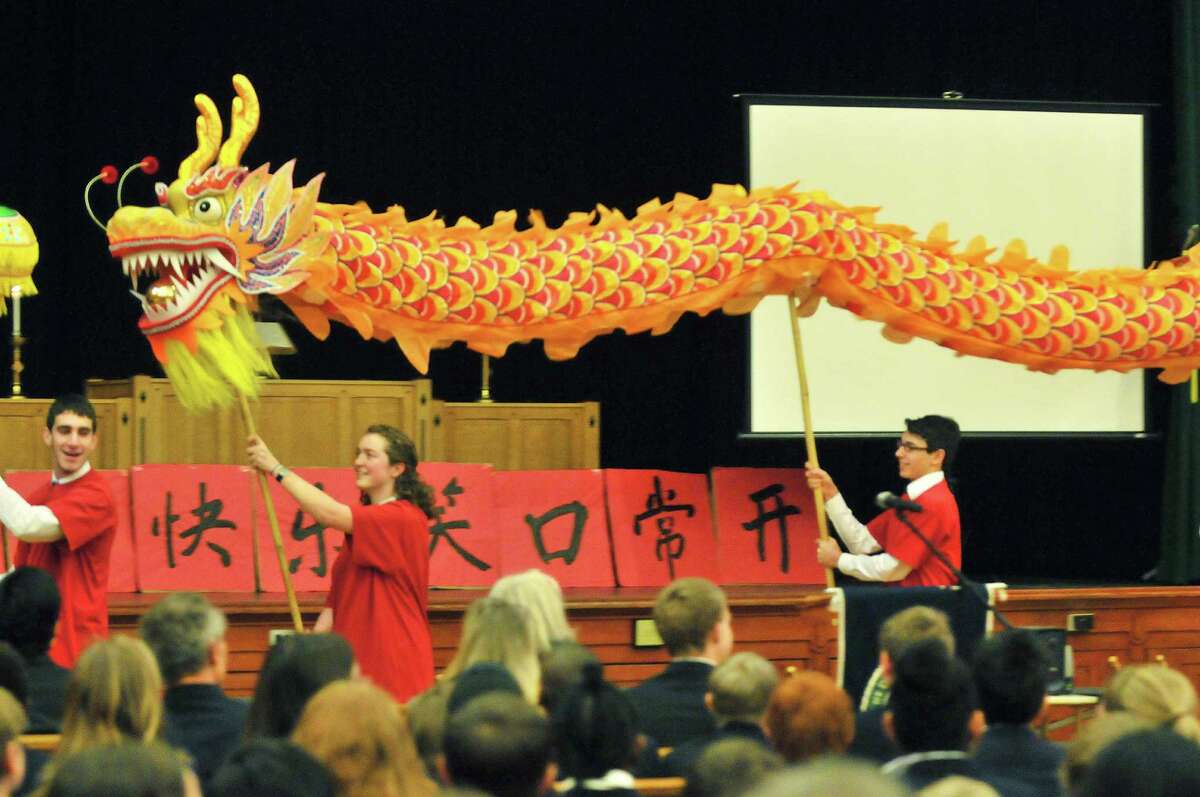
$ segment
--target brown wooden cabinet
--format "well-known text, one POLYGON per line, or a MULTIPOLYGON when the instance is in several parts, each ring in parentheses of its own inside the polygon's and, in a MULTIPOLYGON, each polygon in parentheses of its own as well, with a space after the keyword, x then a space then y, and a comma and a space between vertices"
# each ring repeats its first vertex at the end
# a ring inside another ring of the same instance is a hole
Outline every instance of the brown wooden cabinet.
POLYGON ((600 467, 600 405, 596 402, 555 404, 541 403, 472 403, 438 402, 435 412, 439 422, 438 439, 444 461, 490 463, 500 470, 532 470, 600 467))

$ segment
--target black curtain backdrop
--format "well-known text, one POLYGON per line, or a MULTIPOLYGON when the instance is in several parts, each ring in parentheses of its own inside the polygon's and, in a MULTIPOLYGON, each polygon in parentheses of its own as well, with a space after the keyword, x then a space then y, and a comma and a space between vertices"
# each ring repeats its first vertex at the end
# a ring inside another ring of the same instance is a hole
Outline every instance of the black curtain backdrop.
MULTIPOLYGON (((194 145, 192 95, 208 92, 227 119, 233 72, 247 73, 261 95, 263 122, 243 161, 248 165, 296 159, 299 180, 326 171, 323 200, 405 206, 413 218, 437 209, 451 221, 464 214, 486 223, 496 210, 538 208, 556 225, 571 211, 603 203, 631 213, 643 202, 680 191, 705 195, 712 183, 743 181, 743 144, 735 92, 934 97, 951 88, 978 99, 1153 103, 1150 249, 1160 257, 1177 250, 1183 226, 1173 202, 1175 91, 1172 66, 1174 8, 1168 2, 1067 2, 1063 0, 756 2, 720 7, 664 2, 227 2, 205 2, 7 3, 0 12, 0 201, 29 217, 40 239, 39 297, 25 303, 27 393, 37 397, 80 388, 84 379, 159 372, 135 325, 138 310, 100 232, 87 220, 80 202, 81 186, 106 162, 124 167, 149 153, 161 159, 167 180, 194 145)), ((1152 387, 1151 435, 1138 438, 971 438, 963 443, 955 482, 963 512, 965 569, 976 578, 1134 580, 1159 556, 1166 392, 1152 387)), ((573 362, 549 363, 538 345, 516 347, 495 367, 494 396, 511 401, 601 400, 603 407, 602 459, 607 467, 656 467, 701 471, 713 465, 796 466, 804 459, 798 440, 743 440, 745 322, 723 317, 686 318, 663 337, 614 335, 589 344, 573 362)), ((319 343, 293 324, 299 354, 276 360, 283 377, 405 379, 417 376, 394 345, 363 341, 343 327, 319 343)), ((864 515, 875 492, 898 487, 889 441, 842 439, 820 442, 822 460, 864 515)), ((479 392, 478 356, 458 346, 434 355, 430 374, 439 398, 470 401, 479 392)), ((126 187, 127 202, 153 203, 152 179, 134 176, 126 187)), ((106 218, 115 206, 111 187, 101 186, 94 194, 98 214, 106 218)), ((870 396, 813 396, 820 402, 869 401, 870 396)), ((0 357, 10 361, 6 335, 0 357)))
MULTIPOLYGON (((1200 402, 1193 401, 1191 385, 1179 385, 1170 389, 1163 499, 1163 528, 1160 558, 1156 574, 1159 579, 1173 584, 1186 584, 1200 579, 1200 433, 1200 402)), ((1176 138, 1174 146, 1177 178, 1174 187, 1182 225, 1200 223, 1200 105, 1196 101, 1200 87, 1200 3, 1182 2, 1176 4, 1174 58, 1176 138)))

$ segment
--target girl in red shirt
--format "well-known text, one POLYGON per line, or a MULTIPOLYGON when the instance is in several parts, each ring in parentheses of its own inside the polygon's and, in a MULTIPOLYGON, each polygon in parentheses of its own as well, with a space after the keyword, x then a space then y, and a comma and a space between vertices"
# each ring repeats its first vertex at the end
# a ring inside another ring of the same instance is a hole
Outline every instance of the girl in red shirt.
POLYGON ((247 452, 250 465, 274 477, 317 523, 346 532, 345 542, 332 568, 330 595, 313 631, 334 631, 348 640, 363 673, 402 702, 432 685, 434 676, 431 635, 427 615, 429 556, 428 520, 434 516, 434 492, 418 475, 415 446, 407 436, 390 425, 372 425, 360 439, 354 463, 356 484, 362 493, 362 505, 353 507, 339 502, 282 465, 258 436, 249 437, 247 452))

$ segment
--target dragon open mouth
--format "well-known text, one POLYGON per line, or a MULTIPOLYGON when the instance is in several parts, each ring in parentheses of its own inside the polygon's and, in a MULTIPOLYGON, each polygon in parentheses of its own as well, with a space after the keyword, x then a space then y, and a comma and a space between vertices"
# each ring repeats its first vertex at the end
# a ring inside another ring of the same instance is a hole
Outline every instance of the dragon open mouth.
POLYGON ((124 273, 131 281, 131 294, 141 303, 144 315, 138 324, 141 331, 148 335, 169 331, 195 318, 222 287, 240 276, 230 257, 236 258, 226 241, 217 237, 201 239, 164 238, 117 243, 110 246, 111 255, 121 258, 124 273))

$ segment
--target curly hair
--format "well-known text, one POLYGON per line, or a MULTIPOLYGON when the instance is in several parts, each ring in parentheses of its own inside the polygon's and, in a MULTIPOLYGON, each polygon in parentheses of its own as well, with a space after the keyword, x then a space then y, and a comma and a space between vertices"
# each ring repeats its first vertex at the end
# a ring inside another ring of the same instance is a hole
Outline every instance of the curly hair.
MULTIPOLYGON (((399 500, 406 500, 420 508, 428 519, 436 516, 435 493, 432 487, 421 478, 418 472, 418 459, 415 446, 411 439, 397 428, 384 424, 375 424, 368 427, 365 433, 379 435, 385 442, 385 449, 390 465, 404 464, 404 472, 394 480, 394 496, 399 500)), ((369 499, 364 495, 362 500, 364 504, 369 503, 369 499)))

